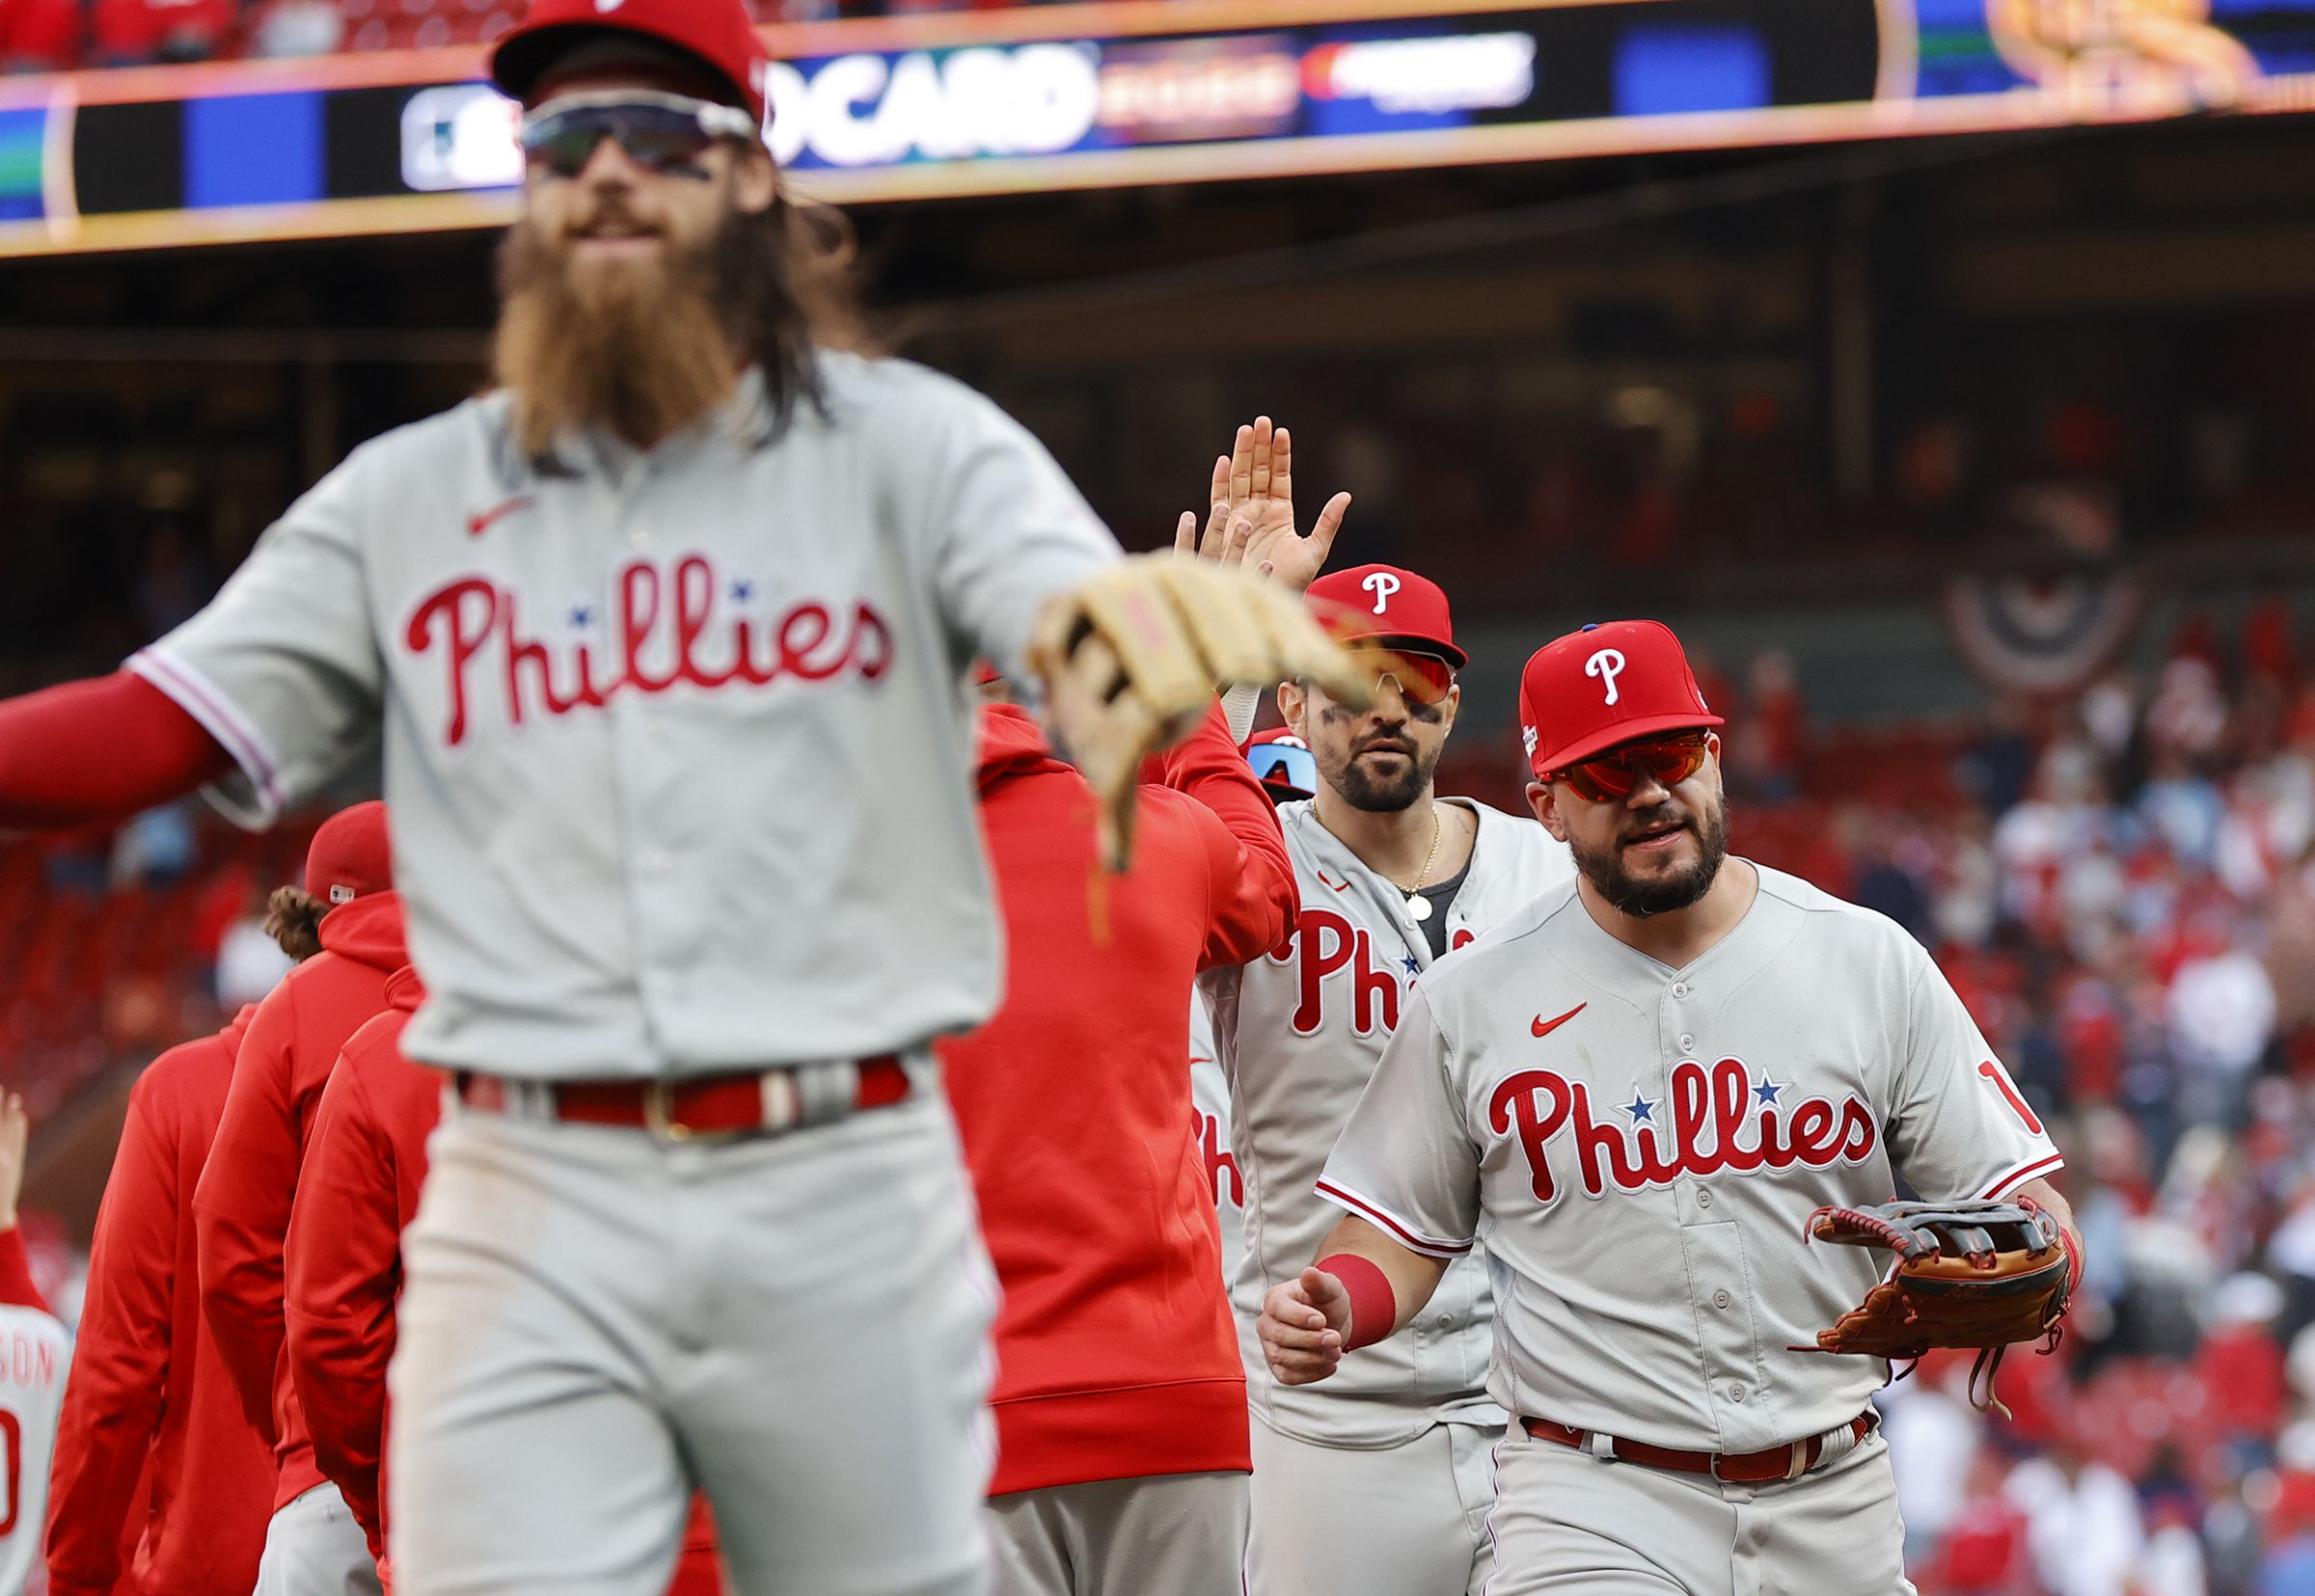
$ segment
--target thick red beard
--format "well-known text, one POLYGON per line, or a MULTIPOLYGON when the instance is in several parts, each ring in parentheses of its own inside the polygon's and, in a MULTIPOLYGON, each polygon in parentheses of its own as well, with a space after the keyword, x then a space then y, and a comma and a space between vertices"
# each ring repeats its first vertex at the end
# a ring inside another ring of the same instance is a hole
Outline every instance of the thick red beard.
POLYGON ((509 230, 501 256, 503 307, 493 348, 497 378, 511 392, 519 439, 527 454, 543 455, 566 432, 596 426, 645 448, 704 417, 729 392, 737 367, 724 313, 718 302, 714 249, 677 254, 670 245, 658 257, 606 262, 582 262, 569 243, 549 240, 528 217, 509 230))

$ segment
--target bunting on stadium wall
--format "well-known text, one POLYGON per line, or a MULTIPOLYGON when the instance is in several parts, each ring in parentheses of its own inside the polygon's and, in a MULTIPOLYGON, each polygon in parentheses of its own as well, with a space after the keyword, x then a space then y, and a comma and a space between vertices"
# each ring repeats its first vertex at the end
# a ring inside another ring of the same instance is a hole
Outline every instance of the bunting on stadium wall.
POLYGON ((2120 571, 2103 569, 2043 574, 1997 574, 1955 578, 1947 586, 1943 609, 1956 652, 1976 675, 1997 690, 2036 694, 2065 694, 2085 686, 2115 662, 2132 640, 2146 608, 2145 590, 2139 581, 2120 571))

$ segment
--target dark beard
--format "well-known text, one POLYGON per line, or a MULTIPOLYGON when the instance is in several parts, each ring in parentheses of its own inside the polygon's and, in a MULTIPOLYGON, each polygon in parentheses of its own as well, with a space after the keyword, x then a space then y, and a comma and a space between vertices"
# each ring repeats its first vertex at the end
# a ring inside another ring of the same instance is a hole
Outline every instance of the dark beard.
POLYGON ((1594 852, 1570 838, 1571 852, 1582 876, 1614 909, 1635 918, 1645 918, 1684 909, 1699 902, 1710 889, 1727 856, 1727 812, 1724 798, 1707 818, 1692 825, 1700 845, 1700 856, 1693 866, 1676 874, 1639 880, 1624 870, 1620 841, 1594 852))
POLYGON ((1434 748, 1427 760, 1417 747, 1388 743, 1376 745, 1396 746, 1410 755, 1403 774, 1387 780, 1375 778, 1354 758, 1340 769, 1325 772, 1329 785, 1353 808, 1370 813, 1400 813, 1410 807, 1430 788, 1442 748, 1434 748))
POLYGON ((494 350, 497 374, 512 394, 519 438, 527 454, 543 457, 560 433, 587 427, 600 427, 644 448, 707 415, 731 390, 738 357, 727 288, 738 219, 729 217, 707 248, 597 270, 576 270, 570 245, 549 241, 528 218, 509 230, 501 251, 502 311, 494 350))

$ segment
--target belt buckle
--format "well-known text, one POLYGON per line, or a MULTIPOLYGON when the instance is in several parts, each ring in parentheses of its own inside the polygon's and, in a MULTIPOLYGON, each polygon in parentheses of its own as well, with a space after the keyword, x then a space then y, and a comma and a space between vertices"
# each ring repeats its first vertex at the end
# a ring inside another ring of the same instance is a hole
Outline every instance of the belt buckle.
POLYGON ((654 1139, 672 1144, 682 1144, 692 1141, 697 1133, 691 1127, 672 1119, 672 1083, 662 1078, 645 1084, 642 1096, 642 1109, 645 1125, 654 1139))

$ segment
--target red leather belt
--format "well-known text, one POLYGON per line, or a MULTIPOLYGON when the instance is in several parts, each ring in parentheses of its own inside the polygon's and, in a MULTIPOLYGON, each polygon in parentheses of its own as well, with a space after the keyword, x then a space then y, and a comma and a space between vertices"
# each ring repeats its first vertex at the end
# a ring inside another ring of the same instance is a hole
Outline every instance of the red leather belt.
POLYGON ((912 1095, 912 1080, 899 1056, 883 1055, 859 1061, 708 1075, 675 1081, 604 1080, 534 1082, 460 1070, 453 1079, 459 1098, 468 1107, 486 1112, 519 1114, 529 1110, 558 1122, 644 1129, 668 1141, 781 1132, 832 1122, 856 1113, 902 1102, 912 1095))
MULTIPOLYGON (((1629 1440, 1602 1438, 1606 1447, 1619 1460, 1679 1472, 1709 1474, 1727 1483, 1753 1484, 1799 1478, 1822 1459, 1824 1437, 1813 1436, 1785 1445, 1745 1454, 1723 1454, 1663 1447, 1629 1440)), ((1531 1436, 1581 1449, 1593 1450, 1591 1433, 1547 1420, 1523 1417, 1519 1421, 1531 1436)), ((1860 1442, 1877 1426, 1877 1415, 1869 1411, 1851 1421, 1848 1430, 1860 1442)))

